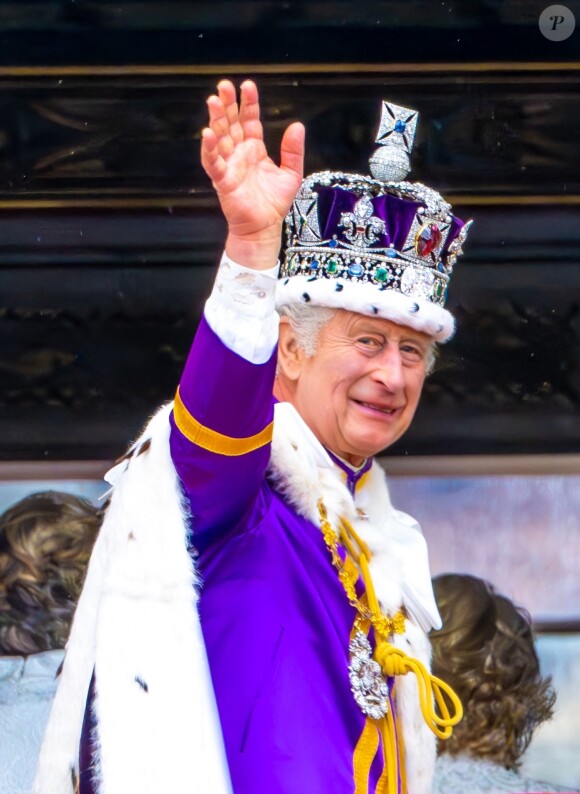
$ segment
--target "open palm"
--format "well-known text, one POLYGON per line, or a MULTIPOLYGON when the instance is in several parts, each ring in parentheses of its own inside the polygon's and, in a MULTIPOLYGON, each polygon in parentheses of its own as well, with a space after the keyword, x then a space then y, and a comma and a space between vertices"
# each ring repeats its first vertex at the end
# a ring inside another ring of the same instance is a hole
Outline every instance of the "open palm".
POLYGON ((253 82, 245 81, 241 87, 241 100, 238 108, 235 88, 231 82, 224 80, 218 84, 218 94, 208 98, 209 127, 204 130, 202 138, 202 163, 216 190, 222 210, 228 223, 229 233, 241 239, 256 240, 270 235, 279 237, 282 223, 300 186, 303 169, 304 147, 304 127, 298 123, 291 124, 284 133, 281 145, 281 161, 279 166, 269 157, 264 144, 262 127, 259 117, 259 101, 257 88, 253 82))

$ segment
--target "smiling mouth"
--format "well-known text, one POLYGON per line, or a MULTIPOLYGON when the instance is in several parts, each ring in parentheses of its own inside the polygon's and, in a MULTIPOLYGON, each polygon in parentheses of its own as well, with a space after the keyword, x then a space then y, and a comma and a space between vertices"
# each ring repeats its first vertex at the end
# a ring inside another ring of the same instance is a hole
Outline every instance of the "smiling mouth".
POLYGON ((383 414, 392 415, 399 409, 393 408, 394 409, 384 408, 365 402, 356 400, 355 401, 358 405, 369 408, 378 412, 385 413, 383 414))

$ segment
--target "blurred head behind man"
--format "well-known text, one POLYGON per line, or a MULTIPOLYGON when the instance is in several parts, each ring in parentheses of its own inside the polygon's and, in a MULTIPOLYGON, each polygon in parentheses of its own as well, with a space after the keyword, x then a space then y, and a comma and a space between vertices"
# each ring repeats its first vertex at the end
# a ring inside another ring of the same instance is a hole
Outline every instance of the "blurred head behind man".
POLYGON ((73 614, 82 586, 89 557, 101 523, 101 511, 86 500, 67 493, 48 491, 27 496, 0 515, 0 655, 26 655, 63 648, 66 642, 73 614))

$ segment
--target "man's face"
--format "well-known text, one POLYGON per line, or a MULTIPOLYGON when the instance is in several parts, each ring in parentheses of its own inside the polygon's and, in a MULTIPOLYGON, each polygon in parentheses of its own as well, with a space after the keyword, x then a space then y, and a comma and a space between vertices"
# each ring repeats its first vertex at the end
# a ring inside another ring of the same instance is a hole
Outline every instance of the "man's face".
POLYGON ((291 400, 320 442, 334 453, 356 465, 394 443, 408 428, 416 410, 425 378, 432 345, 430 336, 386 320, 340 310, 322 327, 316 352, 312 357, 302 356, 291 400))

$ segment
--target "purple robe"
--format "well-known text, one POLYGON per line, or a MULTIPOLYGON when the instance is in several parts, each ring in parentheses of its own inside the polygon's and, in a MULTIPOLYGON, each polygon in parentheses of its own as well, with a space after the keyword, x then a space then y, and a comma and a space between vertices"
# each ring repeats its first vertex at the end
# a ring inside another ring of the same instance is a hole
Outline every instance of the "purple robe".
MULTIPOLYGON (((235 794, 351 794, 353 790, 353 754, 365 720, 351 694, 348 676, 348 645, 355 616, 332 564, 319 527, 298 515, 265 478, 271 447, 267 445, 244 456, 226 457, 203 450, 186 439, 173 423, 171 441, 172 457, 191 507, 191 543, 199 551, 198 566, 203 581, 199 604, 201 625, 205 640, 235 794)), ((273 420, 275 355, 264 365, 254 365, 229 350, 202 319, 180 386, 181 400, 199 423, 228 437, 247 437, 259 433, 273 420)), ((367 466, 355 474, 344 466, 352 492, 367 466)), ((373 768, 375 783, 381 765, 373 768)))

